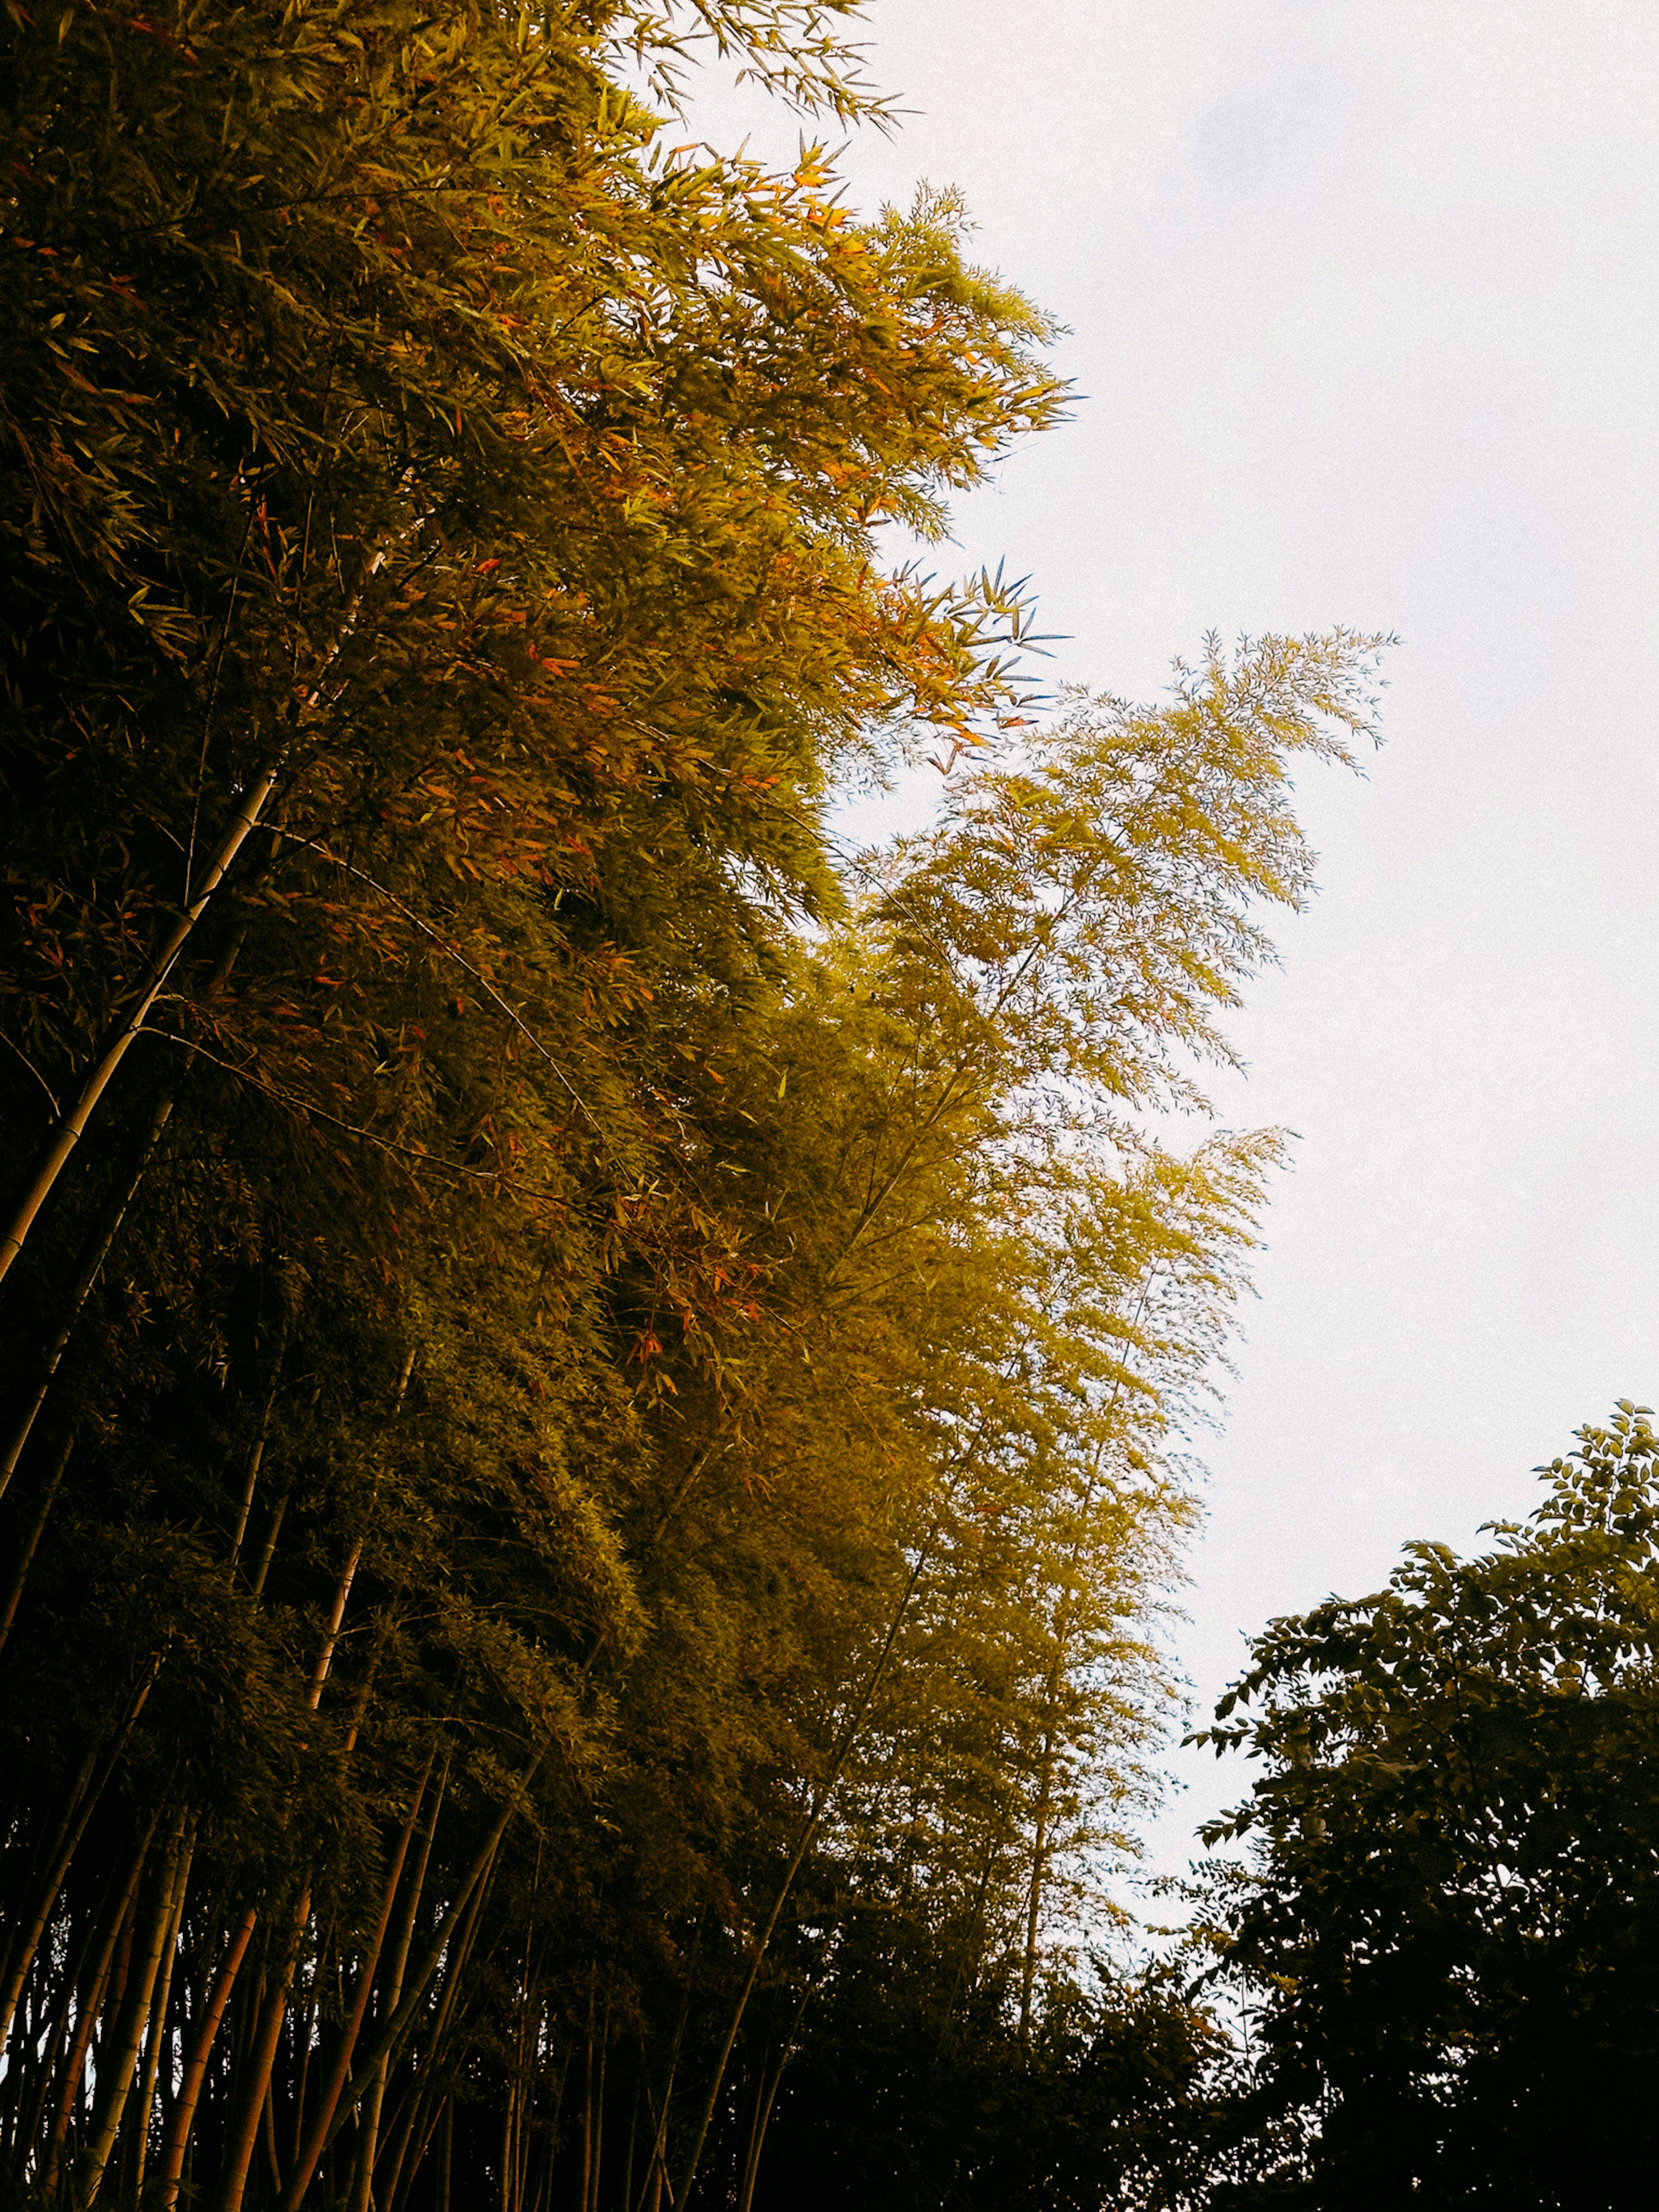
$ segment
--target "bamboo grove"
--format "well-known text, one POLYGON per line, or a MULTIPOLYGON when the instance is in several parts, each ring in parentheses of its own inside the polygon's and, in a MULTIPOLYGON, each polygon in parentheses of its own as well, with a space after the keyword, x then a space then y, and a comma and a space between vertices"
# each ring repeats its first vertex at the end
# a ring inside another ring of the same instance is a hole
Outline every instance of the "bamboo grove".
POLYGON ((1021 677, 1029 608, 998 575, 945 587, 888 550, 943 538, 950 499, 1062 409, 1042 313, 968 259, 964 215, 948 194, 861 220, 813 149, 787 175, 677 142, 676 88, 710 43, 805 111, 842 121, 870 106, 833 9, 728 0, 659 15, 624 0, 514 13, 439 0, 191 0, 150 15, 6 0, 3 381, 3 1334, 0 2163, 19 2202, 397 2212, 652 2212, 881 2198, 860 2159, 900 2104, 951 2170, 929 2202, 1058 2203, 1056 2174, 1176 2202, 1168 2114, 1195 2094, 1215 2032, 1184 2000, 1090 1964, 1171 1698, 1157 1630, 1192 1502, 1182 1445, 1226 1340, 1273 1135, 1162 1146, 1146 1133, 1227 1047, 1216 1024, 1267 948, 1258 915, 1310 881, 1286 793, 1298 756, 1341 757, 1365 732, 1370 641, 1343 636, 1207 650, 1155 708, 1078 695, 1044 710, 1021 677), (858 855, 835 836, 836 800, 933 753, 946 774, 935 827, 858 855), (988 2083, 1027 2083, 1017 2127, 988 2083))

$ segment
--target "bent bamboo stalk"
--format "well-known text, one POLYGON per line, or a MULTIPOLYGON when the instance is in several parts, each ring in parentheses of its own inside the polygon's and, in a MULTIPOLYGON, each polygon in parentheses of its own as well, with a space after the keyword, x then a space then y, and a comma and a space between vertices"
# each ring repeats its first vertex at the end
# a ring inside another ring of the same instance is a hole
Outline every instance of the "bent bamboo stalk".
POLYGON ((280 757, 267 765, 238 809, 195 897, 179 917, 153 957, 131 1012, 100 1053, 69 1109, 62 1115, 23 1194, 0 1237, 0 1280, 21 1253, 35 1219, 72 1155, 95 1109, 165 987, 195 927, 259 820, 276 786, 283 763, 280 757))

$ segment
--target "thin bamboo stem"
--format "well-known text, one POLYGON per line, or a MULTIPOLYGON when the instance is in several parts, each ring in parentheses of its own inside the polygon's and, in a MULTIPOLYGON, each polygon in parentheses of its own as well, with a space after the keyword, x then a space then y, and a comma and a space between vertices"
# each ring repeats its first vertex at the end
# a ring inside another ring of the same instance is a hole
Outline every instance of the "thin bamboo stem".
MULTIPOLYGON (((186 945, 274 795, 289 757, 284 746, 259 770, 236 808, 194 897, 190 898, 149 962, 125 1020, 99 1054, 70 1108, 61 1115, 0 1237, 0 1281, 21 1252, 30 1231, 100 1101, 166 985, 186 945)), ((299 695, 298 704, 304 709, 313 709, 322 699, 328 673, 357 629, 365 594, 394 546, 422 527, 430 516, 423 514, 376 549, 366 566, 334 639, 323 655, 317 672, 299 695)))
POLYGON ((264 1586, 273 1559, 282 1523, 293 1486, 291 1475, 271 1508, 270 1517, 255 1569, 249 1583, 250 1593, 257 1601, 262 1597, 264 1586))
POLYGON ((405 1863, 409 1844, 416 1826, 435 1754, 435 1747, 428 1758, 407 1819, 401 1830, 383 1892, 379 1916, 363 1956, 351 2009, 343 2027, 339 2045, 295 2158, 278 2212, 295 2212, 311 2185, 326 2140, 329 2126, 348 2078, 405 1863))
POLYGON ((133 2087, 134 2069, 143 2043, 167 1934, 173 1926, 174 1899, 188 1818, 185 1808, 180 1807, 168 1829, 154 1901, 146 1920, 137 1959, 118 2014, 99 2056, 99 2090, 89 2139, 81 2158, 78 2178, 87 2204, 95 2202, 133 2087))
POLYGON ((323 1641, 318 1654, 307 1695, 307 1706, 313 1711, 318 1709, 334 1655, 347 1601, 362 1553, 362 1542, 359 1539, 342 1571, 323 1641))
POLYGON ((13 1575, 0 1607, 0 1650, 3 1649, 17 1613, 31 1565, 75 1446, 76 1432, 72 1428, 65 1436, 20 1545, 13 1575))
POLYGON ((36 1419, 49 1395, 53 1380, 79 1318, 147 1170, 151 1155, 173 1108, 171 1092, 158 1102, 127 1175, 110 1200, 83 1247, 81 1261, 72 1282, 63 1321, 43 1359, 37 1388, 13 1425, 0 1456, 0 1497, 4 1495, 36 1419))
POLYGON ((666 2137, 674 2082, 690 2011, 696 1960, 700 1953, 707 1912, 699 1919, 667 2070, 659 2115, 652 2096, 643 2040, 641 2046, 641 2081, 653 2128, 653 2150, 639 2204, 633 2212, 645 2212, 645 2200, 648 2195, 653 2211, 663 2189, 666 2187, 671 2206, 675 2202, 666 2168, 666 2137))
MULTIPOLYGON (((751 2212, 752 2199, 766 2134, 785 2069, 800 2028, 814 1986, 808 1979, 788 2030, 780 2045, 776 2063, 771 2073, 769 2088, 766 2088, 763 2104, 760 2104, 741 2188, 738 2212, 751 2212)), ((760 2087, 766 2087, 766 2069, 763 2067, 760 2087)))
POLYGON ((0 1236, 0 1281, 21 1253, 35 1219, 75 1151, 98 1105, 165 987, 196 926, 259 820, 276 788, 283 763, 280 757, 264 767, 234 812, 227 832, 196 896, 167 933, 149 964, 131 1012, 98 1055, 70 1108, 62 1115, 17 1205, 0 1236))
MULTIPOLYGON (((447 1777, 447 1765, 426 1829, 420 1856, 410 1881, 402 1923, 389 1964, 386 2005, 394 2012, 398 2003, 415 1924, 424 1887, 447 1777)), ((378 2061, 368 2091, 365 2111, 360 2115, 358 2159, 348 2212, 369 2212, 380 2124, 390 2060, 389 2053, 378 2061)))
POLYGON ((248 1905, 234 1930, 207 1998, 182 2075, 180 2087, 166 2144, 161 2178, 161 2200, 165 2212, 171 2212, 179 2195, 185 2159, 210 2054, 257 1922, 257 1906, 248 1905))
POLYGON ((49 2186, 53 2180, 77 2104, 84 2091, 86 2062, 94 2026, 102 2011, 121 1941, 129 1929, 155 1826, 154 1815, 144 1830, 116 1908, 106 1922, 106 1934, 86 1988, 61 2082, 59 2099, 47 2147, 46 2174, 49 2186))
MULTIPOLYGON (((440 1971, 451 1943, 465 1920, 470 1905, 490 1870, 495 1853, 519 1807, 511 1798, 502 1809, 469 1867, 409 1980, 410 1984, 401 2003, 380 2032, 364 2058, 362 2073, 342 2096, 325 2140, 331 2142, 365 2093, 373 2070, 381 2060, 400 2049, 415 2022, 431 1983, 440 1971)), ((548 1755, 544 1748, 521 1778, 520 1789, 528 1790, 548 1755)))
POLYGON ((279 1958, 273 1960, 270 1979, 256 2016, 242 2068, 241 2095, 228 2127, 216 2205, 217 2212, 240 2212, 258 2140, 301 1942, 310 1917, 312 1894, 309 1883, 300 1893, 279 1958))
POLYGON ((161 1664, 162 1654, 155 1654, 148 1672, 129 1696, 127 1705, 100 1760, 96 1743, 88 1752, 76 1778, 48 1853, 49 1870, 20 1934, 9 1962, 4 1991, 0 1996, 0 2052, 5 2049, 29 1972, 86 1826, 146 1701, 161 1664))
POLYGON ((134 2195, 142 2194, 149 2149, 150 2115, 154 2106, 161 2051, 164 2045, 172 1983, 195 1844, 196 1820, 192 1817, 178 1877, 160 1978, 151 2012, 150 2030, 146 2050, 137 2115, 137 2151, 134 2164, 134 2195))
POLYGON ((233 1573, 240 1559, 280 1386, 283 1358, 286 1343, 287 1325, 285 1317, 279 1329, 276 1346, 272 1358, 270 1377, 255 1440, 251 1450, 231 1546, 230 1564, 233 1573))
MULTIPOLYGON (((426 2062, 407 2100, 404 2119, 397 2138, 384 2202, 392 2209, 403 2176, 408 2142, 419 2118, 423 2102, 435 2094, 437 2059, 447 2038, 462 1984, 471 1958, 493 1871, 493 1864, 474 1894, 452 1950, 450 1966, 428 2034, 426 2062)), ((435 2113, 408 2172, 410 2180, 416 2171, 436 2122, 435 2113)))
POLYGON ((764 1923, 752 1949, 750 1966, 720 2051, 683 2178, 678 2201, 683 2208, 689 2199, 733 2048, 769 1948, 795 1878, 816 1837, 878 1685, 890 1659, 903 1620, 932 1554, 926 1548, 918 1554, 887 1632, 882 1649, 855 1705, 764 1923))
POLYGON ((606 2066, 611 2006, 611 1990, 608 1988, 599 2049, 599 2059, 593 2112, 593 2145, 591 2191, 584 2212, 596 2212, 599 2199, 605 2126, 606 2066))

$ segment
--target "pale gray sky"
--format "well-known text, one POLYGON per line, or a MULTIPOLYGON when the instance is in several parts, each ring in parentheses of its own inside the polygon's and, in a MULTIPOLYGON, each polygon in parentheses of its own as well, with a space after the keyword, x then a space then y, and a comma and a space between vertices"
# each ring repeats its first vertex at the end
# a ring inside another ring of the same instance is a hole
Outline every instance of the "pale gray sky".
MULTIPOLYGON (((1659 1396, 1659 873, 1656 867, 1659 642, 1653 599, 1659 498, 1659 9, 1609 0, 877 0, 872 73, 915 111, 896 139, 855 138, 843 164, 856 205, 908 197, 916 179, 961 185, 980 224, 980 252, 1071 325, 1058 362, 1085 396, 1073 422, 1020 453, 958 516, 960 559, 1030 572, 1060 676, 1146 696, 1206 629, 1394 629, 1383 748, 1363 784, 1323 774, 1306 785, 1304 816, 1322 858, 1319 901, 1280 933, 1284 959, 1235 1025, 1253 1073, 1223 1097, 1228 1121, 1297 1130, 1294 1169, 1278 1183, 1225 1431, 1210 1444, 1209 1527, 1194 1552, 1183 1660, 1206 1704, 1237 1668, 1243 1635, 1273 1614, 1378 1585, 1409 1537, 1472 1544, 1480 1521, 1531 1510, 1534 1467, 1620 1395, 1659 1396)), ((1176 1761, 1190 1786, 1153 1838, 1162 1863, 1180 1863, 1194 1820, 1240 1791, 1245 1771, 1176 1761)), ((700 105, 699 127, 730 143, 746 103, 700 105)), ((781 153, 793 137, 762 120, 755 149, 781 153)))

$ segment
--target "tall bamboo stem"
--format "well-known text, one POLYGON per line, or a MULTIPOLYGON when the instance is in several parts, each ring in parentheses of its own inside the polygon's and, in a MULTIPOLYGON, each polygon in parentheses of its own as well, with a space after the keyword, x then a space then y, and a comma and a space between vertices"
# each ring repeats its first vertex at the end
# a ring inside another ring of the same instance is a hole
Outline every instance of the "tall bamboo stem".
POLYGON ((44 1356, 37 1388, 15 1423, 0 1455, 0 1497, 5 1492, 82 1310, 144 1175, 152 1153, 173 1107, 170 1093, 158 1103, 126 1176, 110 1199, 86 1243, 73 1281, 60 1327, 44 1356))
MULTIPOLYGON (((99 1054, 71 1104, 59 1117, 28 1182, 0 1236, 0 1281, 20 1254, 39 1212, 70 1159, 88 1123, 167 981, 199 920, 209 907, 273 796, 288 761, 287 746, 269 759, 242 798, 193 898, 185 891, 187 902, 152 957, 126 1018, 99 1054)), ((358 627, 365 594, 394 547, 422 528, 430 513, 416 516, 403 530, 392 533, 374 552, 316 673, 296 695, 301 710, 313 709, 323 699, 328 675, 358 627)))
MULTIPOLYGON (((443 1796, 441 1783, 424 1836, 419 1859, 411 1877, 402 1923, 389 1965, 386 2004, 394 2013, 398 2003, 414 1928, 424 1887, 443 1796)), ((378 2142, 379 2128, 390 2060, 389 2053, 376 2063, 359 2124, 359 2152, 349 2212, 368 2212, 378 2142)))
POLYGON ((31 1565, 75 1446, 76 1432, 72 1428, 65 1435, 20 1545, 12 1577, 0 1606, 0 1650, 3 1648, 16 1616, 31 1565))
MULTIPOLYGON (((398 2051, 412 2028, 430 1984, 436 1977, 452 1942, 467 1922, 471 1903, 492 1868, 495 1856, 519 1807, 511 1800, 505 1805, 469 1867, 411 1975, 403 2001, 380 2032, 364 2057, 360 2088, 355 2081, 342 2097, 325 2140, 330 2142, 350 2117, 380 2060, 398 2051)), ((522 1778, 520 1788, 528 1790, 548 1755, 544 1749, 522 1778)))
POLYGON ((143 2043, 166 1942, 173 1922, 173 1908, 187 1823, 187 1813, 181 1806, 168 1829, 154 1899, 118 2015, 99 2054, 99 2091, 89 2139, 80 2160, 78 2179, 88 2205, 97 2198, 133 2085, 134 2069, 143 2043))
POLYGON ((258 821, 276 786, 282 765, 280 757, 265 766, 237 809, 198 893, 169 930, 150 963, 130 1012, 100 1052, 71 1103, 60 1118, 23 1193, 0 1235, 0 1281, 20 1255, 34 1220, 69 1161, 99 1103, 166 985, 194 929, 258 821))
POLYGON ((350 2073, 351 2063, 367 2008, 411 1837, 415 1832, 435 1753, 429 1755, 408 1816, 401 1830, 385 1885, 378 1918, 364 1954, 350 2012, 343 2025, 332 2065, 318 2097, 315 2112, 298 2149, 278 2212, 296 2212, 317 2169, 338 2100, 350 2073))
POLYGON ((287 1324, 285 1316, 278 1332, 276 1346, 272 1358, 270 1377, 256 1437, 250 1455, 231 1546, 230 1562, 233 1572, 240 1559, 280 1386, 283 1358, 286 1343, 287 1324))
POLYGON ((27 1914, 9 1960, 5 1989, 0 1996, 0 2051, 5 2049, 27 1979, 86 1826, 146 1701, 161 1663, 162 1655, 156 1653, 146 1674, 134 1688, 100 1761, 96 1743, 89 1751, 76 1779, 48 1853, 49 1869, 37 1893, 33 1911, 27 1914))
POLYGON ((925 1548, 917 1557, 892 1618, 879 1655, 854 1709, 759 1935, 751 1949, 750 1964, 720 2051, 683 2178, 677 2204, 687 2205, 733 2048, 769 1948, 794 1881, 817 1833, 872 1700, 889 1662, 903 1620, 931 1555, 925 1548))
POLYGON ((47 2148, 45 2174, 49 2186, 52 2183, 78 2101, 84 2091, 86 2062, 94 2026, 101 2014, 121 1941, 129 1929, 155 1826, 154 1815, 144 1829, 116 1908, 107 1920, 105 1938, 86 1986, 61 2083, 59 2100, 47 2148))
POLYGON ((254 1930, 258 1915, 256 1905, 248 1905, 233 1932, 209 1994, 183 2070, 179 2091, 166 2144, 161 2178, 161 2200, 165 2212, 170 2212, 179 2196, 184 2166, 211 2051, 254 1930))
POLYGON ((271 1961, 270 1979, 256 2016, 241 2070, 240 2098, 233 2112, 228 2132, 219 2188, 216 2200, 216 2212, 240 2212, 263 2121, 301 1942, 310 1918, 312 1893, 308 1882, 300 1893, 279 1956, 271 1961))
POLYGON ((169 1999, 195 1843, 195 1820, 192 1817, 177 1881, 160 1978, 151 2011, 150 2030, 145 2055, 137 2119, 137 2133, 133 2184, 135 2195, 142 2195, 149 2149, 150 2115, 154 2106, 161 2057, 165 2040, 169 1999))
MULTIPOLYGON (((422 2106, 435 2095, 437 2054, 442 2050, 476 1942, 494 1863, 473 1895, 452 1948, 449 1968, 428 2033, 426 2062, 413 2089, 395 2144, 385 2199, 388 2212, 395 2212, 400 2187, 405 2187, 404 2166, 409 2142, 422 2116, 422 2106)), ((434 2112, 407 2173, 410 2181, 425 2152, 437 2116, 434 2112)))

